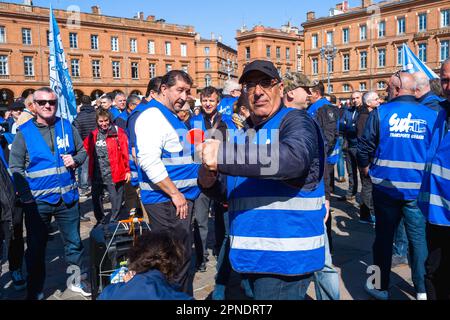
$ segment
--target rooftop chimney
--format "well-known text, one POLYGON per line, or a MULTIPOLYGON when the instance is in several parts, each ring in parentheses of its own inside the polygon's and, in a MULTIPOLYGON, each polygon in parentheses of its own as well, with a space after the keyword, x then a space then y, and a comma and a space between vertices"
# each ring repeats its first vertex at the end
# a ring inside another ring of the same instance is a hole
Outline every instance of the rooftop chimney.
POLYGON ((311 12, 307 12, 307 21, 310 21, 315 19, 315 12, 313 11, 309 11, 311 12))
POLYGON ((155 21, 155 16, 154 15, 150 15, 147 17, 147 21, 155 21))
POLYGON ((215 33, 212 32, 211 35, 211 40, 215 40, 215 33))
POLYGON ((362 0, 362 8, 366 8, 372 5, 372 0, 362 0))
POLYGON ((339 3, 337 4, 336 5, 336 10, 343 11, 343 3, 339 3))
POLYGON ((25 5, 29 6, 33 6, 33 1, 31 0, 24 0, 23 3, 25 5))
POLYGON ((100 15, 101 13, 101 11, 100 6, 96 5, 94 6, 92 6, 91 9, 93 14, 97 14, 100 15))
POLYGON ((137 13, 137 19, 142 20, 144 20, 144 12, 141 11, 137 13))

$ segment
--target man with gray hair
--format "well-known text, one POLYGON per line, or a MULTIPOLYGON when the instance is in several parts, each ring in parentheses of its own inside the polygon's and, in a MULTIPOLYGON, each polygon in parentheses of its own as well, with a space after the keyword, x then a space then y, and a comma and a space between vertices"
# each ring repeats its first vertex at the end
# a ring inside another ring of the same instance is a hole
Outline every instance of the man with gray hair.
POLYGON ((365 290, 374 298, 384 300, 389 298, 389 287, 394 235, 401 219, 403 219, 411 249, 411 259, 412 277, 418 300, 427 300, 425 284, 425 263, 428 253, 425 230, 426 226, 425 217, 417 206, 417 201, 424 173, 426 161, 434 130, 441 129, 444 124, 443 117, 437 117, 436 112, 417 102, 414 95, 416 86, 414 78, 411 74, 404 72, 397 72, 390 78, 388 89, 390 101, 375 112, 370 113, 363 134, 358 143, 358 163, 364 175, 370 175, 373 185, 373 199, 376 218, 375 239, 373 247, 373 262, 381 270, 381 287, 376 287, 372 284, 366 284, 365 290))
POLYGON ((431 90, 430 81, 427 75, 423 72, 417 72, 413 74, 416 84, 415 96, 418 102, 428 107, 437 112, 442 110, 440 103, 445 100, 438 96, 431 90))
POLYGON ((233 113, 233 107, 235 102, 237 101, 241 94, 241 86, 234 80, 229 79, 224 84, 223 92, 222 90, 223 97, 220 102, 217 109, 220 114, 231 116, 233 113))
POLYGON ((372 91, 369 92, 368 92, 363 96, 363 100, 365 105, 369 110, 369 112, 370 112, 376 109, 380 106, 380 100, 379 96, 376 92, 372 91))

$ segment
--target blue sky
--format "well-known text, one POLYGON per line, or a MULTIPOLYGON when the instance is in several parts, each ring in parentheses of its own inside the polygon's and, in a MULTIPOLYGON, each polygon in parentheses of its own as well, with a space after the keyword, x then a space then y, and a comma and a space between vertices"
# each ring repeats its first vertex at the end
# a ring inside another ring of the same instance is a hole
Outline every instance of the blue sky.
MULTIPOLYGON (((33 0, 34 5, 48 7, 52 2, 53 8, 66 9, 71 5, 78 5, 82 12, 90 12, 92 6, 98 4, 101 8, 102 14, 132 18, 139 11, 143 11, 145 16, 155 15, 157 19, 163 18, 169 23, 193 25, 196 31, 204 38, 210 38, 212 32, 217 36, 222 35, 224 43, 236 48, 235 36, 237 31, 244 23, 249 29, 258 23, 268 26, 277 28, 289 21, 294 25, 298 26, 306 20, 306 11, 316 11, 316 16, 326 16, 329 9, 343 0, 277 0, 273 1, 267 0, 223 0, 219 1, 207 0, 188 1, 184 0, 127 0, 123 1, 109 0, 84 0, 80 1, 70 0, 33 0)), ((351 7, 360 5, 360 0, 349 1, 351 7)), ((9 0, 0 2, 9 2, 22 3, 24 0, 9 0)))

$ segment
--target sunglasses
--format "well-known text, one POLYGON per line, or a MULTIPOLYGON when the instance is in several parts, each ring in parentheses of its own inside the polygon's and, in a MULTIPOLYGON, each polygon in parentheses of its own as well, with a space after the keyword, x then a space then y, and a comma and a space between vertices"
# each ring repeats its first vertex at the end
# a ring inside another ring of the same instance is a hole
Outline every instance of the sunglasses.
POLYGON ((56 106, 57 102, 57 100, 35 100, 34 102, 38 104, 40 106, 44 106, 48 103, 51 106, 56 106))

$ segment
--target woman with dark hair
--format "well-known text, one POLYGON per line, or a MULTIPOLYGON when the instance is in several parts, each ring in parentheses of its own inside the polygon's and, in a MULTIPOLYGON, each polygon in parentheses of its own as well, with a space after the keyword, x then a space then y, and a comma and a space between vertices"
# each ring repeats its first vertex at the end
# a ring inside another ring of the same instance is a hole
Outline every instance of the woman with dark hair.
POLYGON ((177 291, 173 284, 174 278, 183 262, 184 258, 184 251, 182 242, 165 232, 148 232, 141 236, 130 250, 128 259, 129 265, 129 271, 125 278, 126 282, 111 285, 105 288, 99 297, 99 300, 192 300, 193 298, 182 292, 177 291))
POLYGON ((103 205, 101 198, 104 188, 109 192, 112 208, 111 222, 118 218, 123 199, 124 189, 124 184, 130 181, 131 175, 128 157, 128 139, 125 131, 116 126, 112 125, 112 116, 110 112, 100 108, 96 114, 97 128, 84 140, 84 145, 89 157, 89 177, 92 183, 92 198, 94 209, 94 214, 97 220, 97 224, 101 223, 105 217, 103 205))

